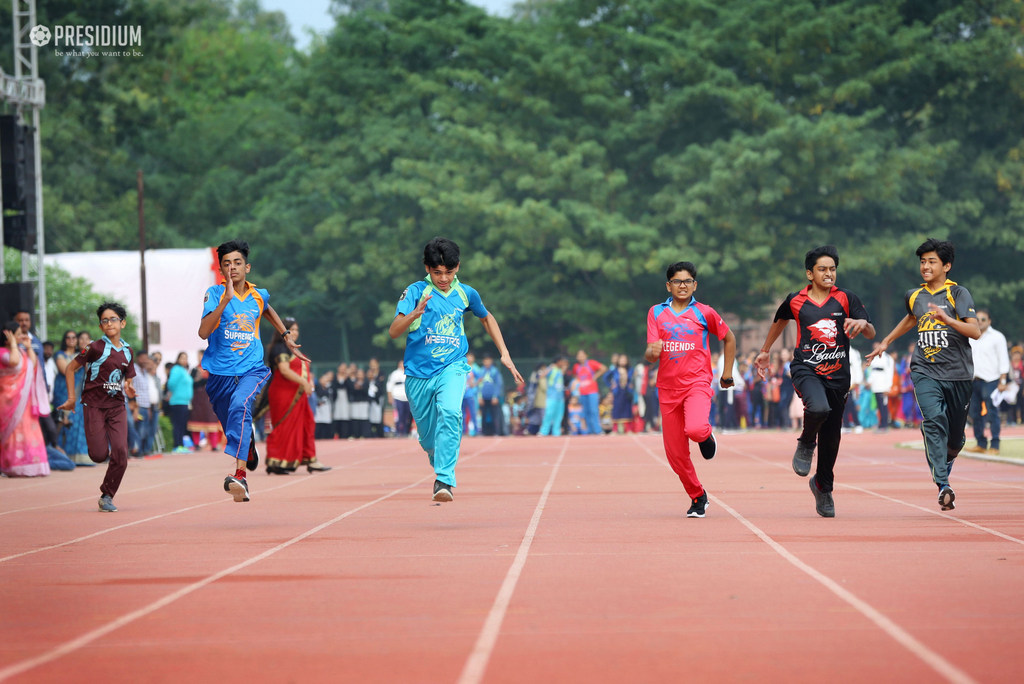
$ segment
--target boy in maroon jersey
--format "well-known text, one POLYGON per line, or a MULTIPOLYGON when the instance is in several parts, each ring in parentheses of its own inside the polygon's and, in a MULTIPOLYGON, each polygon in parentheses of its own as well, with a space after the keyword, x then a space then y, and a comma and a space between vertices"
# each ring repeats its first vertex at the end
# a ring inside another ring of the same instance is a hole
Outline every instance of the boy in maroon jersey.
POLYGON ((755 363, 762 378, 767 376, 770 348, 792 318, 798 322, 798 337, 790 372, 796 390, 804 404, 804 422, 792 463, 794 471, 802 477, 809 473, 816 445, 818 452, 818 465, 809 485, 815 499, 817 513, 823 517, 835 517, 833 496, 834 468, 840 444, 843 414, 851 380, 849 358, 850 339, 862 333, 869 339, 874 338, 875 330, 863 305, 855 294, 835 286, 839 256, 835 246, 828 245, 814 248, 805 255, 806 276, 810 284, 800 291, 789 295, 779 308, 755 363))
POLYGON ((74 411, 76 403, 74 373, 80 366, 86 369, 82 397, 85 433, 90 460, 99 463, 109 460, 107 471, 100 489, 99 510, 105 512, 117 512, 112 500, 119 487, 127 466, 128 457, 126 396, 130 398, 136 396, 131 382, 135 372, 131 349, 121 338, 121 333, 126 325, 126 311, 120 304, 106 302, 98 307, 97 313, 103 337, 93 342, 68 363, 65 372, 68 389, 68 400, 57 409, 74 411))

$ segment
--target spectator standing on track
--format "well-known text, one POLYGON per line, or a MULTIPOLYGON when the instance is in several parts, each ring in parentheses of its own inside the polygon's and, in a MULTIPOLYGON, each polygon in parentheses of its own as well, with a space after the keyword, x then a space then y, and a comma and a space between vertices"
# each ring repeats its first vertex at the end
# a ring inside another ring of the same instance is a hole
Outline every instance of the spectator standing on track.
POLYGON ((462 323, 467 309, 482 320, 483 327, 498 349, 502 363, 519 383, 524 382, 507 349, 496 319, 486 309, 478 292, 459 281, 460 253, 458 245, 450 240, 438 237, 427 243, 422 256, 427 278, 411 284, 403 292, 396 306, 395 317, 388 330, 392 340, 408 332, 405 351, 406 389, 420 442, 435 473, 432 500, 442 502, 453 501, 452 489, 456 486, 455 470, 461 445, 463 420, 461 407, 466 385, 468 343, 462 323))
POLYGON ((709 503, 707 494, 697 475, 690 456, 689 440, 696 441, 705 460, 715 457, 717 445, 709 420, 713 393, 711 355, 707 343, 709 333, 724 341, 723 368, 727 369, 718 384, 724 388, 732 387, 735 381, 731 375, 735 360, 736 341, 733 333, 714 309, 697 301, 694 297, 697 287, 697 270, 692 262, 680 261, 668 267, 666 273, 666 289, 671 295, 666 301, 651 307, 647 315, 647 344, 644 358, 651 363, 658 363, 657 385, 662 425, 663 444, 670 465, 679 478, 691 501, 686 517, 704 518, 709 503))
POLYGON ((970 452, 998 455, 1000 446, 1000 412, 992 397, 994 392, 1004 392, 1007 386, 1011 368, 1007 342, 1005 336, 991 325, 991 317, 988 309, 980 308, 976 312, 981 335, 978 339, 970 339, 974 369, 970 409, 970 414, 976 445, 965 449, 970 452), (985 435, 986 422, 989 427, 991 439, 987 439, 985 435))
POLYGON ((74 411, 76 402, 73 377, 80 367, 85 371, 81 402, 89 458, 96 463, 108 462, 107 470, 100 489, 99 510, 103 512, 114 512, 118 510, 113 502, 127 468, 128 456, 128 440, 126 399, 136 395, 131 381, 135 374, 132 351, 120 336, 126 325, 126 311, 122 305, 106 301, 96 310, 103 338, 91 343, 66 365, 65 374, 69 389, 68 398, 60 409, 74 411))
POLYGON ((189 453, 193 450, 185 446, 184 439, 188 432, 187 428, 191 402, 193 397, 193 382, 189 373, 187 356, 186 352, 180 352, 169 372, 166 388, 168 408, 172 425, 173 445, 173 453, 189 453))
POLYGON ((843 415, 851 380, 849 356, 850 340, 862 333, 869 339, 875 337, 875 330, 863 305, 856 294, 835 286, 839 259, 835 246, 828 245, 809 250, 805 256, 807 287, 789 295, 780 306, 755 363, 761 374, 767 371, 771 347, 791 320, 797 321, 797 341, 790 368, 794 386, 804 405, 803 425, 792 462, 793 471, 801 477, 809 475, 816 446, 818 454, 816 473, 809 481, 817 513, 823 517, 835 517, 833 495, 835 466, 841 441, 843 415))
POLYGON ((491 436, 504 434, 504 416, 502 408, 502 401, 504 393, 503 380, 500 370, 493 363, 493 357, 489 354, 485 354, 482 360, 482 368, 475 374, 481 409, 481 434, 491 436))
POLYGON ((904 299, 908 313, 865 360, 870 361, 885 351, 893 341, 916 327, 918 338, 911 364, 911 372, 917 398, 923 418, 922 431, 932 478, 939 490, 938 501, 941 510, 954 510, 955 494, 948 482, 953 463, 965 443, 965 430, 974 374, 970 340, 982 336, 970 291, 947 278, 955 257, 953 243, 929 238, 916 251, 924 284, 905 293, 904 299))
POLYGON ((599 406, 601 399, 597 378, 607 373, 607 366, 595 360, 589 359, 585 351, 581 349, 576 354, 576 363, 572 368, 572 376, 578 383, 578 394, 583 411, 587 434, 602 434, 599 406))
POLYGON ((895 364, 891 355, 884 351, 874 354, 881 346, 881 342, 874 342, 873 347, 873 352, 867 357, 870 358, 867 380, 873 394, 879 415, 879 430, 884 431, 889 427, 889 413, 888 398, 893 386, 895 369, 895 364))
POLYGON ((214 285, 206 290, 198 337, 209 341, 202 364, 210 373, 207 383, 207 392, 226 436, 225 452, 235 460, 235 474, 224 477, 224 490, 230 493, 236 502, 248 502, 250 498, 245 469, 254 470, 258 467, 258 454, 255 448, 252 411, 254 403, 270 378, 271 372, 264 362, 264 351, 259 338, 259 322, 265 313, 276 331, 284 338, 286 347, 297 357, 309 363, 269 302, 270 294, 264 289, 259 289, 245 279, 251 268, 248 243, 238 240, 221 243, 217 249, 220 271, 225 280, 225 285, 214 285))

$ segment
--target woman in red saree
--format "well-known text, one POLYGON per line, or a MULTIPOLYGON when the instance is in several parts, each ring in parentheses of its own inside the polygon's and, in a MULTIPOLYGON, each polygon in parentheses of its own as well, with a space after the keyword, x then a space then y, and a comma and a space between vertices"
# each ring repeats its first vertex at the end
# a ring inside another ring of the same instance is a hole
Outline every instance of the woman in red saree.
POLYGON ((45 384, 41 377, 37 377, 41 372, 37 357, 32 350, 28 334, 19 330, 15 322, 3 328, 4 346, 0 348, 0 472, 9 477, 23 477, 46 476, 50 471, 45 443, 39 423, 40 409, 44 406, 48 407, 45 384))
MULTIPOLYGON (((314 415, 308 397, 315 392, 309 364, 291 353, 281 333, 275 333, 268 355, 268 365, 274 374, 267 388, 271 428, 266 441, 266 469, 269 474, 289 474, 304 464, 310 473, 332 469, 317 462, 314 437, 315 427, 314 415)), ((298 340, 299 326, 293 318, 285 318, 283 322, 288 334, 294 342, 298 340)))

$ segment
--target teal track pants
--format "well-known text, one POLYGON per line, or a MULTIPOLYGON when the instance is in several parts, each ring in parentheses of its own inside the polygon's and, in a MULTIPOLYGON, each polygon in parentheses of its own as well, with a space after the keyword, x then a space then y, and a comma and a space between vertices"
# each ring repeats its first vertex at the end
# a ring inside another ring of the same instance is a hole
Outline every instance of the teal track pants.
POLYGON ((465 362, 459 361, 446 367, 435 376, 428 378, 406 377, 406 389, 420 444, 426 453, 437 479, 451 486, 456 486, 455 470, 461 446, 463 420, 462 403, 466 385, 466 377, 469 367, 465 362))
POLYGON ((949 484, 949 473, 953 462, 965 443, 965 429, 972 390, 972 381, 941 381, 919 373, 911 373, 915 393, 923 418, 921 430, 924 438, 928 464, 935 484, 940 487, 949 484))

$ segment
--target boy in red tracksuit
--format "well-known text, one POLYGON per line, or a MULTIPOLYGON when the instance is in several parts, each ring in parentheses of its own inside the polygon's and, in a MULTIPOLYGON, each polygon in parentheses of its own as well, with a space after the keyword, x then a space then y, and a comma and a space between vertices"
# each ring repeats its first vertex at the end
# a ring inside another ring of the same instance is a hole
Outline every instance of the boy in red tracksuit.
POLYGON ((697 270, 693 263, 682 261, 668 267, 666 288, 671 296, 664 302, 654 306, 648 311, 646 361, 658 364, 657 384, 664 446, 670 466, 678 476, 691 500, 687 516, 703 518, 708 504, 708 496, 697 476, 689 451, 689 440, 697 441, 703 458, 714 458, 717 446, 709 420, 712 399, 714 392, 708 332, 724 342, 724 371, 720 383, 723 388, 731 387, 734 381, 731 376, 736 350, 736 341, 733 333, 714 309, 695 300, 694 295, 697 288, 697 270))

